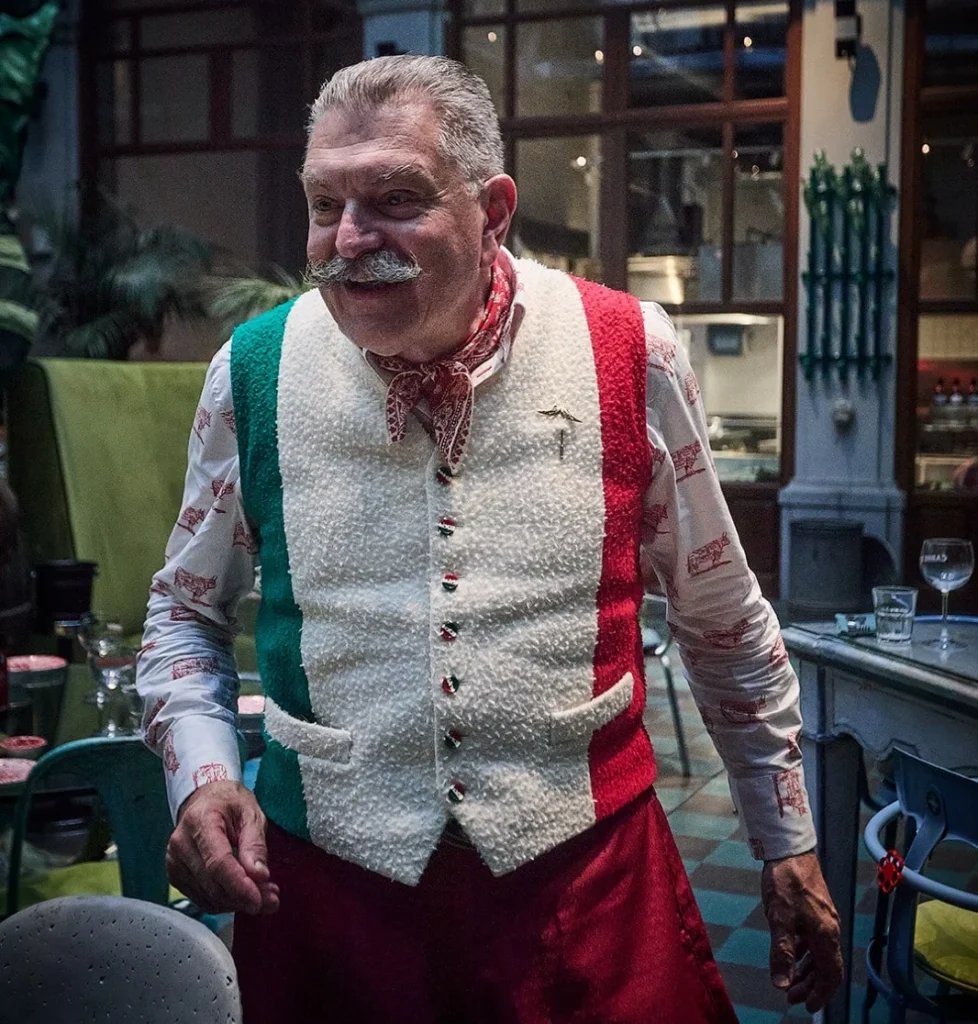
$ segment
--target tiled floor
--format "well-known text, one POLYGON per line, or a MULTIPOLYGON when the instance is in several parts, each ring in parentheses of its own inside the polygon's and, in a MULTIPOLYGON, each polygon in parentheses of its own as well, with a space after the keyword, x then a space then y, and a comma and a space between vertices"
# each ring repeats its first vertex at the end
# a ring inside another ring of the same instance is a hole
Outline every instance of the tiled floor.
MULTIPOLYGON (((686 781, 681 775, 674 729, 661 672, 651 658, 648 664, 648 706, 646 724, 656 750, 659 772, 656 790, 668 816, 709 933, 715 955, 742 1024, 794 1024, 809 1017, 802 1007, 789 1008, 782 994, 771 985, 767 967, 769 947, 768 931, 759 896, 760 864, 751 859, 745 843, 738 837, 738 825, 723 768, 705 731, 675 660, 676 682, 693 775, 686 781)), ((863 850, 859 864, 851 1006, 852 1021, 859 1021, 865 989, 864 950, 872 930, 875 901, 875 866, 863 850)), ((946 864, 948 884, 976 886, 978 870, 973 851, 968 850, 966 861, 946 864)), ((872 1024, 887 1021, 885 1003, 879 998, 871 1016, 872 1024)), ((917 1015, 908 1015, 908 1024, 925 1019, 917 1015)))

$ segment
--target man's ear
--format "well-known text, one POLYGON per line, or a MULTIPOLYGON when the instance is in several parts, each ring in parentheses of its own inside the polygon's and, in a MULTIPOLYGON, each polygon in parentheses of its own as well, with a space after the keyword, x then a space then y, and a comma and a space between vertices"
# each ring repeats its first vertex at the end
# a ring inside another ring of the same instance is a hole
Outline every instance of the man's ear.
POLYGON ((517 205, 517 191, 515 181, 506 174, 499 174, 487 180, 484 184, 480 200, 486 218, 483 233, 483 262, 487 267, 494 262, 500 248, 505 242, 517 205))

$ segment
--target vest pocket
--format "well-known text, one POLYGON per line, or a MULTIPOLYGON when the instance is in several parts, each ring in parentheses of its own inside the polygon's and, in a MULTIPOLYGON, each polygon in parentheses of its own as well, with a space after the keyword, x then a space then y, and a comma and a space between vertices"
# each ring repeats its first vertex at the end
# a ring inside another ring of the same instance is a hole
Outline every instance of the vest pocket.
POLYGON ((550 713, 550 745, 563 749, 586 749, 595 731, 608 723, 628 709, 632 703, 635 685, 633 676, 630 671, 605 692, 583 704, 550 713))
POLYGON ((265 729, 270 737, 288 749, 313 758, 345 764, 350 762, 352 751, 352 734, 348 731, 301 720, 289 715, 266 695, 264 721, 265 729))

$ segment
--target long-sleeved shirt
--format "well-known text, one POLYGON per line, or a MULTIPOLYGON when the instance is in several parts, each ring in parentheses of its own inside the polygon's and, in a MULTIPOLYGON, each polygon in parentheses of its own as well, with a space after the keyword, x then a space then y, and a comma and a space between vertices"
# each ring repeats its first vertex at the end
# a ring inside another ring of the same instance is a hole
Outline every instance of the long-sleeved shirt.
MULTIPOLYGON (((695 701, 727 769, 755 858, 777 858, 811 850, 816 842, 800 764, 798 684, 784 648, 776 618, 749 569, 724 500, 710 454, 705 415, 697 382, 667 314, 655 303, 643 303, 647 348, 647 418, 652 473, 644 501, 642 552, 646 589, 664 589, 669 603, 669 617, 695 701)), ((188 468, 182 510, 167 547, 165 565, 154 578, 138 675, 147 744, 162 755, 173 814, 199 785, 215 780, 241 778, 234 722, 237 679, 232 653, 237 603, 254 588, 257 548, 242 502, 230 374, 230 342, 221 349, 209 367, 188 447, 188 468)), ((471 375, 476 386, 504 369, 510 343, 517 344, 523 295, 517 285, 511 328, 498 353, 471 375)))

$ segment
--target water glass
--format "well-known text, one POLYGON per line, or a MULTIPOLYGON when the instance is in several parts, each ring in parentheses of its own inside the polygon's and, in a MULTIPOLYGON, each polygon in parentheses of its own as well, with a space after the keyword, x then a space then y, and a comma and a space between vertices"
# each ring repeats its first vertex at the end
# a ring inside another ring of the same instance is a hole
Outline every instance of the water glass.
POLYGON ((91 638, 87 644, 89 665, 96 682, 96 689, 91 699, 98 710, 101 735, 126 735, 138 732, 141 715, 141 706, 136 689, 136 664, 138 649, 128 644, 119 635, 106 634, 91 638))
POLYGON ((873 598, 877 640, 884 643, 906 643, 911 640, 918 593, 914 587, 878 586, 873 588, 873 598))

